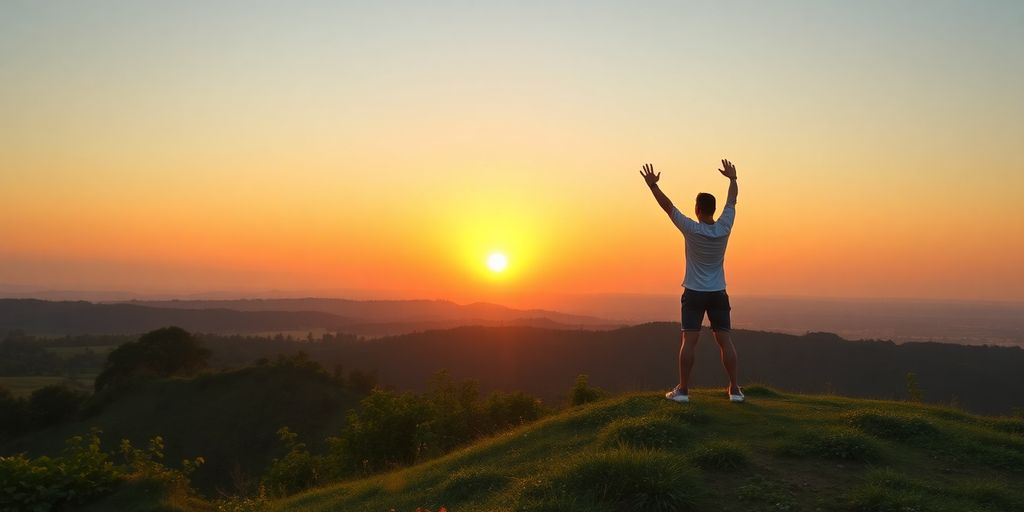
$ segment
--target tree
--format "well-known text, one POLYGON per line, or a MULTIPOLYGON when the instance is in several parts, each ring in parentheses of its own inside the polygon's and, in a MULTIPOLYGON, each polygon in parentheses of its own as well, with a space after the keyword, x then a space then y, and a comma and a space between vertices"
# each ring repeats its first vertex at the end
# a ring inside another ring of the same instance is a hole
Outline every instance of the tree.
POLYGON ((37 389, 31 393, 27 406, 28 418, 33 429, 41 429, 56 424, 73 419, 86 398, 85 394, 72 389, 65 384, 56 384, 37 389))
POLYGON ((188 332, 178 327, 171 326, 152 331, 141 336, 138 341, 122 344, 109 354, 103 372, 96 378, 95 387, 97 391, 120 384, 133 377, 166 377, 192 373, 206 366, 210 351, 205 348, 188 332))
POLYGON ((570 393, 570 403, 574 406, 596 401, 603 397, 605 394, 601 389, 590 386, 587 375, 582 374, 577 377, 575 384, 570 393))
POLYGON ((2 386, 0 386, 0 439, 9 438, 14 437, 24 431, 26 426, 26 415, 27 402, 22 398, 15 397, 10 391, 2 386))

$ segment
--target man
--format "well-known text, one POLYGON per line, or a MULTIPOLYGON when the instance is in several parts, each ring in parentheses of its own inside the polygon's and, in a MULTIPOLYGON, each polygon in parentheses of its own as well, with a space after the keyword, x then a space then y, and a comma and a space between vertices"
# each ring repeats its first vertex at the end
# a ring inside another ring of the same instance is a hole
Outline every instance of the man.
POLYGON ((738 192, 736 168, 729 160, 722 160, 723 169, 718 171, 731 181, 726 202, 721 215, 715 220, 716 201, 713 195, 706 193, 697 194, 695 209, 696 221, 682 214, 659 188, 660 172, 655 174, 652 164, 646 164, 640 172, 661 207, 684 236, 686 267, 681 300, 682 320, 682 342, 679 354, 679 384, 664 397, 679 402, 689 402, 688 385, 704 315, 708 316, 715 339, 721 349, 721 359, 730 381, 728 393, 730 401, 741 402, 745 399, 737 380, 737 355, 730 337, 730 307, 724 275, 724 256, 735 217, 735 206, 738 192))

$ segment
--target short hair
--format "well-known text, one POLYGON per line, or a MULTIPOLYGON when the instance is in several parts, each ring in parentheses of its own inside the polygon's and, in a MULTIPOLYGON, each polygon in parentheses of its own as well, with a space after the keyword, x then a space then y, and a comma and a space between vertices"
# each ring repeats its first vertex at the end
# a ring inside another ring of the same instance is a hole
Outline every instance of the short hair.
POLYGON ((716 200, 713 194, 701 192, 696 196, 696 209, 702 214, 713 215, 716 209, 716 200))

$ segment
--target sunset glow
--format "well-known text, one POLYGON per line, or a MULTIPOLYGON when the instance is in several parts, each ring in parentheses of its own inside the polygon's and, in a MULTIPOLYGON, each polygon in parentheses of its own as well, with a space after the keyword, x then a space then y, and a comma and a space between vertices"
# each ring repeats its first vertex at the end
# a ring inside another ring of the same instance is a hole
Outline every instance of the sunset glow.
POLYGON ((128 290, 140 292, 307 290, 527 304, 532 296, 556 293, 676 293, 683 275, 683 239, 653 201, 637 170, 646 161, 662 172, 662 190, 687 214, 701 190, 723 199, 728 183, 714 170, 722 157, 736 162, 741 190, 726 268, 732 294, 1024 300, 1024 210, 1018 196, 1024 185, 1024 30, 1024 2, 997 2, 983 11, 971 3, 793 2, 606 4, 577 3, 389 4, 281 3, 240 11, 199 2, 151 3, 9 2, 0 7, 0 277, 0 283, 24 289, 128 290))

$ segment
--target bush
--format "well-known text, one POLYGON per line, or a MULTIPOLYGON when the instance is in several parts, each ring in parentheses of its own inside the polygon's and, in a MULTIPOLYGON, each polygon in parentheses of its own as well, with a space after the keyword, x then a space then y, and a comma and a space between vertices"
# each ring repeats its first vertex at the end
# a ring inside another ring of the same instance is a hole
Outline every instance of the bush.
POLYGON ((32 392, 28 401, 27 408, 28 421, 32 429, 40 429, 74 419, 87 396, 83 393, 73 390, 65 384, 55 384, 38 389, 32 392))
POLYGON ((27 404, 26 400, 15 397, 4 387, 0 385, 0 440, 17 436, 27 429, 27 404))
POLYGON ((399 465, 413 464, 417 459, 422 433, 419 427, 427 416, 428 410, 423 401, 411 394, 400 394, 376 389, 363 399, 359 408, 349 413, 346 426, 339 438, 328 440, 332 447, 334 464, 342 474, 360 471, 365 473, 378 471, 399 465))
POLYGON ((129 478, 161 482, 185 491, 189 489, 189 476, 200 466, 206 462, 203 457, 182 461, 182 469, 178 470, 168 467, 161 462, 164 457, 164 444, 162 436, 156 436, 150 439, 146 449, 135 448, 128 439, 122 439, 120 447, 120 453, 125 462, 129 478))
POLYGON ((114 466, 108 455, 100 450, 99 431, 93 431, 88 438, 77 436, 69 439, 62 456, 51 458, 45 456, 30 460, 23 455, 0 457, 0 499, 0 511, 48 511, 72 505, 81 505, 111 491, 123 475, 122 470, 114 466))
POLYGON ((307 449, 305 443, 298 442, 296 433, 291 432, 287 427, 283 427, 276 432, 288 451, 283 458, 273 460, 263 480, 263 488, 268 489, 272 495, 281 496, 286 496, 313 486, 317 484, 323 472, 321 468, 323 462, 321 458, 311 455, 307 449))
POLYGON ((604 397, 607 394, 602 390, 589 385, 587 375, 581 374, 576 379, 575 384, 570 393, 570 405, 576 406, 591 402, 596 401, 604 397))
POLYGON ((499 432, 525 423, 537 420, 544 415, 546 411, 541 401, 522 392, 505 393, 495 392, 490 395, 482 407, 487 431, 491 433, 499 432))

